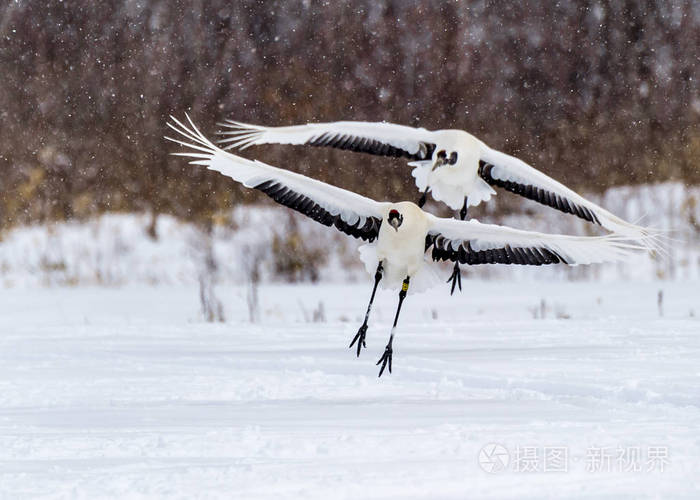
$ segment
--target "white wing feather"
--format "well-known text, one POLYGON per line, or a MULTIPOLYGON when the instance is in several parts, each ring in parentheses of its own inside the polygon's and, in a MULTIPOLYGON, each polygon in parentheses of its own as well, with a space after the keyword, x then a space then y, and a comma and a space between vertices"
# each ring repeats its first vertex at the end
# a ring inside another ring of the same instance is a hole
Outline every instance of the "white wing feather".
POLYGON ((318 139, 324 136, 344 136, 377 141, 405 151, 411 155, 419 153, 422 143, 431 142, 433 132, 423 128, 416 128, 383 122, 362 122, 346 121, 326 123, 316 123, 303 125, 280 127, 267 127, 232 121, 219 124, 229 129, 219 133, 227 137, 219 143, 228 144, 225 149, 239 148, 244 149, 253 145, 270 144, 282 144, 301 145, 318 139))
POLYGON ((171 116, 174 124, 168 122, 168 126, 184 137, 188 141, 167 137, 165 138, 193 150, 173 155, 193 158, 192 164, 202 165, 226 175, 248 187, 252 188, 270 180, 285 186, 296 193, 306 196, 334 216, 338 215, 348 224, 353 225, 360 221, 361 226, 368 217, 382 218, 384 203, 378 202, 360 195, 296 173, 274 167, 259 161, 252 161, 226 152, 209 141, 197 128, 188 116, 190 128, 171 116))
POLYGON ((454 250, 462 243, 469 242, 469 246, 475 251, 504 248, 506 246, 513 248, 544 248, 564 258, 569 265, 588 264, 624 260, 636 250, 641 250, 645 248, 630 241, 626 238, 616 235, 592 237, 549 234, 519 230, 497 225, 479 223, 475 220, 463 221, 436 217, 429 214, 430 220, 429 234, 446 238, 454 250))

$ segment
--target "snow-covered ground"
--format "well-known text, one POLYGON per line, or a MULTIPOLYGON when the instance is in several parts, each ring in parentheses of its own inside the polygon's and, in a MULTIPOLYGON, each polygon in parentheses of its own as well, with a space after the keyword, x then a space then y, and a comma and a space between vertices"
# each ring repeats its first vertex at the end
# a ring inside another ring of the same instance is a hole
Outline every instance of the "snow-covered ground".
MULTIPOLYGON (((357 359, 347 346, 361 322, 372 285, 357 257, 356 241, 276 207, 237 207, 209 236, 168 216, 158 217, 156 240, 147 236, 148 214, 110 214, 87 221, 19 228, 0 234, 0 500, 30 498, 427 498, 700 498, 700 188, 665 185, 612 189, 597 200, 617 214, 670 232, 665 260, 639 255, 624 263, 568 269, 564 267, 482 266, 465 269, 464 293, 450 298, 447 285, 406 299, 394 348, 394 373, 378 379, 375 363, 384 349, 397 300, 396 293, 380 291, 370 325, 367 350, 357 359), (205 296, 214 286, 226 323, 204 323, 200 309, 200 282, 205 296), (305 254, 303 271, 292 277, 274 266, 305 254), (250 323, 251 277, 259 273, 257 323, 250 323), (284 285, 289 278, 320 280, 319 284, 284 285)), ((525 202, 520 213, 499 217, 485 209, 480 219, 533 230, 587 235, 590 225, 525 202)))
POLYGON ((378 379, 376 363, 385 345, 396 301, 394 293, 380 293, 368 334, 368 348, 358 359, 347 346, 360 323, 371 287, 369 278, 355 285, 260 286, 261 324, 247 323, 246 287, 219 287, 227 323, 203 323, 199 317, 196 286, 97 288, 0 288, 0 498, 402 498, 699 498, 700 492, 700 297, 697 280, 668 283, 469 281, 462 296, 449 297, 446 289, 407 298, 395 344, 394 373, 378 379), (662 317, 658 305, 658 290, 663 289, 662 317))

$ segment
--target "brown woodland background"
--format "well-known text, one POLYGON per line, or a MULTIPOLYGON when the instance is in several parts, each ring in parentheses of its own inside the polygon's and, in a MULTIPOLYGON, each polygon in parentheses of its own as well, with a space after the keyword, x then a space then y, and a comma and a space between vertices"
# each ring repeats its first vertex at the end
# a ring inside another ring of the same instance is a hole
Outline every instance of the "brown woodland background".
MULTIPOLYGON (((463 128, 494 146, 524 159, 575 188, 596 192, 613 185, 669 180, 700 184, 700 4, 692 0, 607 0, 560 2, 518 1, 280 1, 224 0, 3 1, 0 12, 0 227, 84 217, 110 210, 167 213, 202 222, 235 203, 257 199, 222 176, 189 166, 182 159, 167 155, 178 148, 164 141, 166 117, 188 112, 209 135, 217 131, 216 122, 226 118, 272 125, 338 120, 383 120, 430 128, 463 128)), ((254 148, 245 153, 378 198, 415 199, 415 187, 403 162, 349 153, 291 147, 254 148)))

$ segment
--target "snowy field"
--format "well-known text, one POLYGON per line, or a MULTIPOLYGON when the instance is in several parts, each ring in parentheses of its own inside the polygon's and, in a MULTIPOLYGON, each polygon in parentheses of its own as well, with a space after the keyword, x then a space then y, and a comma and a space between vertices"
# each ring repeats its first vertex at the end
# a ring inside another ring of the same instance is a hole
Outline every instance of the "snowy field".
POLYGON ((247 323, 246 288, 224 287, 218 289, 228 322, 207 324, 199 318, 196 286, 97 288, 0 288, 0 498, 322 498, 700 498, 700 298, 697 281, 666 283, 467 282, 462 296, 449 297, 446 289, 407 298, 395 344, 394 373, 378 379, 375 364, 385 345, 396 301, 395 293, 380 293, 368 335, 368 349, 358 358, 346 347, 360 323, 370 289, 370 279, 353 285, 260 286, 262 323, 247 323), (663 318, 657 305, 658 289, 663 289, 663 318))

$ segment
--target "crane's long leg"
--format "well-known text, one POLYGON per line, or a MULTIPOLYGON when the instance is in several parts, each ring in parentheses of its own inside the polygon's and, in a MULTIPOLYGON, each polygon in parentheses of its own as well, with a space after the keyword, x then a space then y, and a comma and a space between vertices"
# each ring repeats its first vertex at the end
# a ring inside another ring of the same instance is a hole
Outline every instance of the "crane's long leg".
POLYGON ((403 282, 401 290, 399 293, 399 301, 393 325, 391 332, 389 341, 386 347, 383 355, 377 363, 377 365, 382 364, 378 376, 381 377, 388 363, 389 374, 392 372, 392 356, 393 350, 392 348, 393 340, 402 304, 406 296, 409 285, 410 277, 407 276, 403 282))
MULTIPOLYGON (((452 283, 451 290, 451 296, 454 292, 457 285, 460 291, 462 290, 461 277, 461 272, 459 262, 456 262, 454 268, 453 273, 447 281, 447 283, 452 283)), ((468 199, 466 196, 464 200, 464 204, 460 212, 460 219, 465 220, 467 214, 468 206, 468 199)))
POLYGON ((427 186, 425 190, 422 194, 418 202, 419 209, 420 208, 422 208, 425 204, 427 199, 427 195, 428 189, 427 186))
POLYGON ((365 338, 368 326, 368 320, 379 282, 382 278, 383 266, 381 261, 380 261, 375 273, 375 281, 371 296, 363 323, 349 346, 351 348, 357 341, 357 355, 359 358, 360 352, 362 347, 366 347, 365 338))

